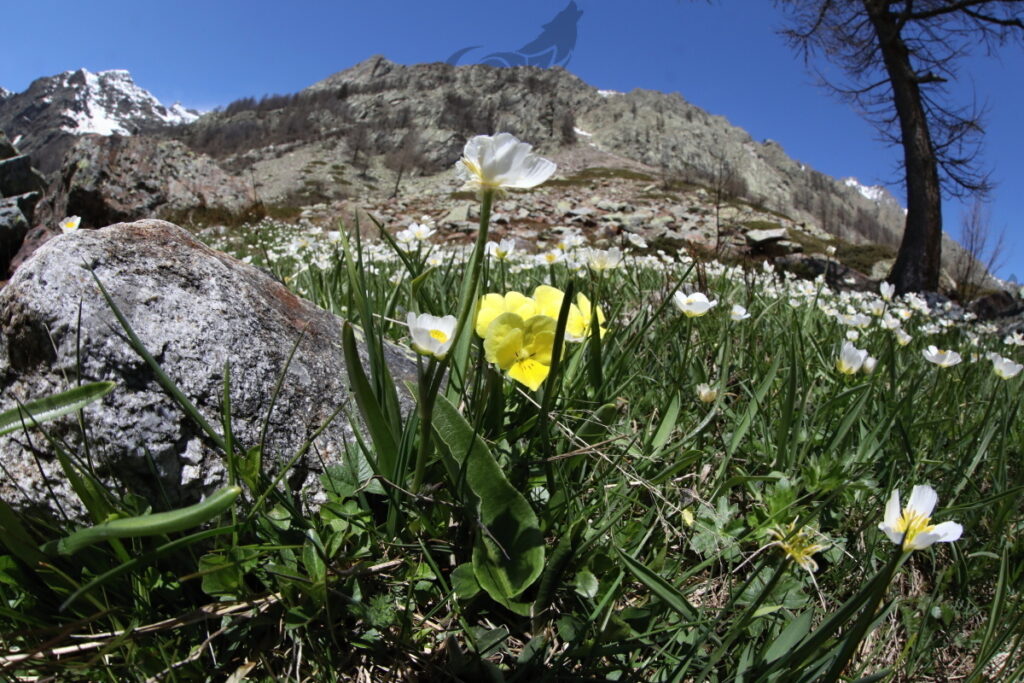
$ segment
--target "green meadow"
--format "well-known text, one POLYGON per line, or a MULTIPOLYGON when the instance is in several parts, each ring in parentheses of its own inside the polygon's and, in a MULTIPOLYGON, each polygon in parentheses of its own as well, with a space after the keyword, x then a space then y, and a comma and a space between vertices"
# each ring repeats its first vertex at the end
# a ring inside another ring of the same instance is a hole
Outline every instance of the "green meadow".
MULTIPOLYGON (((480 228, 473 246, 441 247, 431 226, 340 225, 335 232, 275 221, 201 235, 210 243, 271 272, 295 292, 349 321, 341 340, 355 399, 334 418, 359 424, 360 438, 321 477, 329 498, 321 506, 291 495, 281 483, 286 472, 263 470, 257 444, 238 444, 230 433, 230 405, 205 427, 228 461, 228 485, 190 509, 143 514, 93 479, 72 452, 61 462, 95 525, 32 518, 0 504, 0 673, 9 680, 556 681, 1011 681, 1024 677, 1022 491, 1021 340, 914 296, 835 291, 821 281, 798 280, 759 262, 725 264, 686 253, 659 253, 634 240, 597 250, 571 232, 538 246, 489 239, 489 213, 504 200, 500 191, 483 186, 480 228), (397 387, 382 359, 389 343, 417 358, 419 382, 397 387), (359 362, 356 341, 367 345, 369 362, 359 362)), ((119 387, 91 386, 24 407, 3 405, 0 430, 77 413, 87 426, 90 402, 119 387)))

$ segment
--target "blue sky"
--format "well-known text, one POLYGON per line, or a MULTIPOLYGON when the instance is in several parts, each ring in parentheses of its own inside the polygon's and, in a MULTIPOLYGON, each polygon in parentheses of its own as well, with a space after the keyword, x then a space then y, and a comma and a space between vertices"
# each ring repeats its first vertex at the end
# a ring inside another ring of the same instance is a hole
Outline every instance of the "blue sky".
MULTIPOLYGON (((516 49, 534 39, 568 0, 521 0, 516 3, 483 1, 443 0, 428 3, 399 0, 369 2, 302 0, 290 3, 261 0, 177 0, 173 2, 37 0, 10 4, 3 12, 8 27, 46 27, 42 30, 13 30, 5 33, 4 59, 0 61, 0 87, 23 91, 34 78, 83 67, 95 71, 114 68, 130 69, 137 83, 168 104, 179 101, 190 107, 209 109, 245 96, 294 92, 377 53, 404 64, 443 61, 460 48, 482 44, 480 53, 516 49)), ((748 130, 755 139, 776 139, 790 156, 836 177, 856 176, 864 184, 886 184, 901 198, 896 165, 902 153, 877 141, 876 132, 851 109, 828 95, 776 32, 785 19, 768 0, 723 0, 714 3, 656 0, 576 0, 582 13, 576 46, 567 68, 595 87, 625 91, 641 88, 680 93, 689 101, 748 130)), ((990 205, 992 229, 1006 231, 1005 264, 998 273, 1024 280, 1024 50, 1019 43, 1003 46, 997 59, 974 55, 965 60, 954 92, 967 104, 973 98, 988 107, 985 159, 997 184, 990 205)), ((952 200, 944 206, 946 230, 957 236, 963 206, 952 200)))

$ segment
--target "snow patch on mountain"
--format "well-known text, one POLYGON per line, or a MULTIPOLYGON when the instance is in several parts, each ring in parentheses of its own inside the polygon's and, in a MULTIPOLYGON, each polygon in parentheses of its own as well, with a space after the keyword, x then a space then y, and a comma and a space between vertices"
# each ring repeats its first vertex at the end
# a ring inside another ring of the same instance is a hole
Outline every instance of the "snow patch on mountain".
POLYGON ((55 86, 72 90, 75 94, 72 104, 65 112, 69 121, 62 129, 73 134, 128 135, 136 132, 140 121, 170 125, 189 123, 198 118, 198 114, 190 111, 177 104, 168 109, 152 94, 136 85, 128 70, 111 70, 94 73, 84 69, 63 73, 55 79, 55 86))
POLYGON ((0 100, 2 100, 14 94, 10 91, 2 87, 0 87, 0 100))
POLYGON ((885 187, 879 185, 871 186, 866 186, 862 184, 854 177, 848 177, 843 180, 844 185, 855 189, 864 197, 876 203, 881 203, 891 196, 885 187))

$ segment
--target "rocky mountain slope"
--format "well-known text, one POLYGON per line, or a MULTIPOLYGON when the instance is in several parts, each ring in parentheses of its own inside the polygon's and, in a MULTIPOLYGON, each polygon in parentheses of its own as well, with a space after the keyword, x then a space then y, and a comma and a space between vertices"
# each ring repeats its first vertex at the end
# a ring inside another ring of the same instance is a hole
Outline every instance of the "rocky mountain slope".
POLYGON ((376 56, 293 95, 239 101, 178 131, 177 136, 197 151, 214 156, 229 169, 250 174, 266 202, 337 198, 370 192, 376 179, 383 190, 393 175, 380 162, 406 149, 416 172, 430 175, 452 167, 467 136, 508 130, 559 161, 579 157, 579 148, 587 149, 592 162, 611 167, 639 167, 666 179, 698 183, 819 227, 852 241, 895 243, 902 230, 904 213, 896 200, 883 189, 852 186, 822 174, 788 157, 776 142, 756 142, 745 131, 685 101, 680 95, 638 90, 628 93, 601 92, 560 68, 501 68, 479 65, 453 67, 442 63, 402 66, 376 56))
POLYGON ((21 152, 32 156, 35 166, 45 173, 50 173, 59 168, 76 137, 87 134, 110 135, 130 135, 170 125, 191 123, 199 114, 176 104, 170 107, 163 106, 152 94, 135 84, 128 71, 112 70, 94 73, 84 69, 36 79, 25 92, 0 97, 0 129, 15 141, 21 152))
MULTIPOLYGON (((459 187, 452 169, 467 138, 476 134, 509 130, 559 164, 559 179, 568 184, 588 182, 588 170, 602 177, 642 178, 631 186, 650 207, 629 218, 633 225, 649 214, 662 222, 652 227, 684 234, 697 228, 688 218, 715 215, 715 233, 721 232, 724 206, 745 206, 758 215, 744 215, 747 223, 775 222, 814 240, 835 235, 850 244, 896 245, 904 224, 904 210, 887 191, 824 175, 789 157, 776 142, 754 140, 744 131, 672 94, 638 90, 626 94, 597 90, 561 68, 462 66, 444 64, 398 65, 378 55, 293 94, 245 98, 202 116, 160 103, 121 70, 95 74, 82 70, 36 80, 27 91, 0 99, 0 126, 48 177, 50 188, 37 213, 37 220, 49 225, 65 215, 80 214, 86 227, 146 217, 238 214, 265 207, 320 216, 327 223, 357 204, 386 215, 389 195, 412 198, 411 204, 431 204, 457 227, 464 209, 454 197, 459 187)), ((550 225, 574 218, 563 213, 544 217, 539 223, 550 225)), ((956 260, 956 246, 946 241, 948 261, 956 260)), ((744 227, 735 215, 725 234, 744 227)), ((615 199, 636 206, 635 196, 615 199)))

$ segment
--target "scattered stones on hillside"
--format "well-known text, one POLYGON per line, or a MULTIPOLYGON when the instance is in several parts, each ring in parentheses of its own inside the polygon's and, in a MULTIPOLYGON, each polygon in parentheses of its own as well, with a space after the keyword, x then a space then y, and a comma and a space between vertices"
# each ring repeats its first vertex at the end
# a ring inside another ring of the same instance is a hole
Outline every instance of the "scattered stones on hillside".
POLYGON ((971 302, 967 309, 983 320, 990 320, 1007 317, 1024 313, 1024 306, 1019 299, 1005 291, 997 291, 982 296, 971 302))
POLYGON ((774 258, 774 263, 777 268, 794 274, 805 279, 813 279, 824 274, 826 281, 832 289, 841 290, 872 291, 878 290, 876 282, 862 273, 824 255, 795 253, 774 258))
MULTIPOLYGON (((0 292, 0 390, 4 408, 57 393, 81 382, 113 380, 118 387, 104 399, 83 410, 88 436, 87 455, 76 418, 68 417, 43 425, 50 437, 63 441, 82 463, 87 456, 99 479, 120 491, 142 495, 160 509, 193 502, 226 483, 224 458, 157 383, 150 368, 131 347, 92 278, 95 272, 142 342, 208 422, 219 427, 225 367, 231 370, 232 427, 238 449, 258 445, 264 420, 270 419, 263 458, 266 470, 278 470, 316 430, 329 421, 339 405, 344 407, 287 475, 288 485, 315 500, 321 489, 317 475, 324 466, 361 463, 353 447, 350 419, 356 412, 340 347, 342 320, 298 298, 263 272, 202 245, 183 229, 164 221, 146 220, 60 235, 41 247, 0 292), (272 391, 284 372, 280 395, 272 402, 272 391)), ((18 509, 34 508, 81 517, 84 513, 42 432, 32 431, 0 437, 0 498, 18 509)), ((388 346, 385 354, 398 387, 415 380, 415 362, 399 349, 388 346)), ((364 462, 360 477, 368 477, 364 462)))

